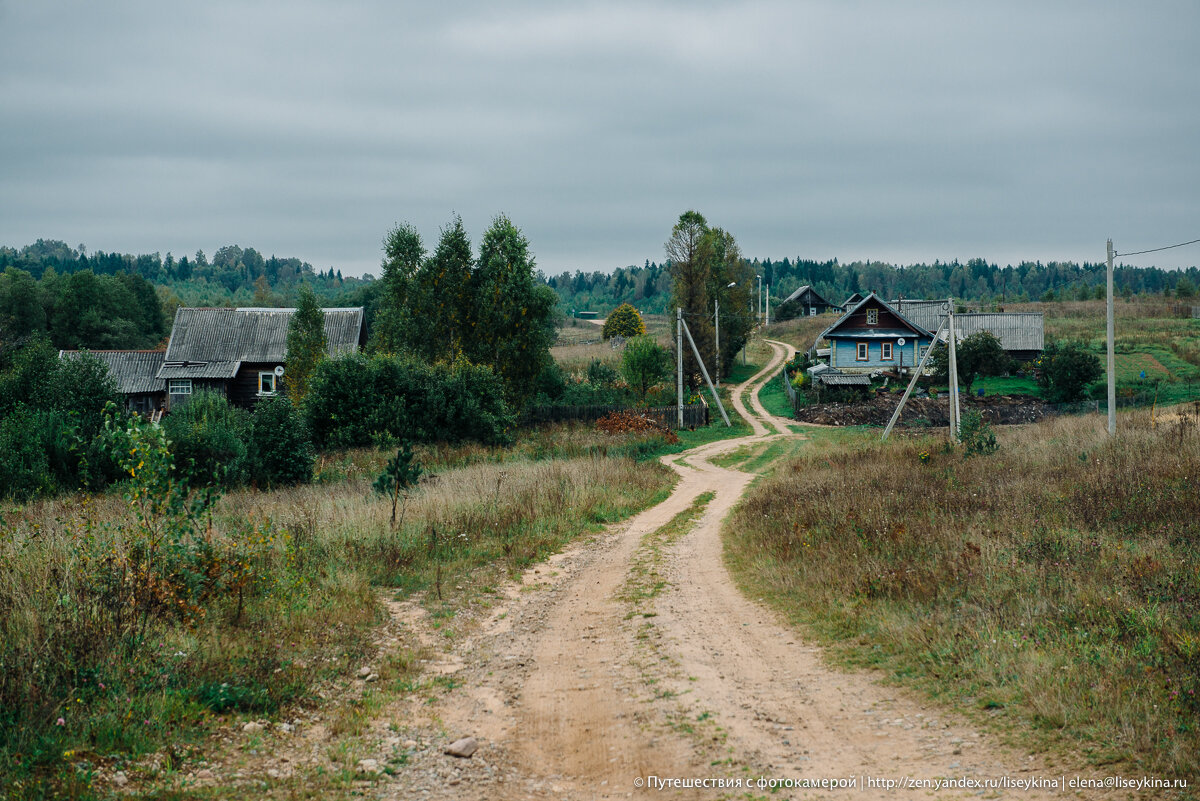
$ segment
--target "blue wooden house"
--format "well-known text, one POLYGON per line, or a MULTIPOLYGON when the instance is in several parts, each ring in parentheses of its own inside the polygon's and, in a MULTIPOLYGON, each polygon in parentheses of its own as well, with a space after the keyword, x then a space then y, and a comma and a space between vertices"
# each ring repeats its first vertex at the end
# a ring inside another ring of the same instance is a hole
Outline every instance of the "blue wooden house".
POLYGON ((842 317, 822 333, 821 337, 831 342, 830 366, 843 373, 870 373, 887 371, 906 372, 915 367, 933 341, 933 333, 909 320, 872 292, 850 307, 842 317))

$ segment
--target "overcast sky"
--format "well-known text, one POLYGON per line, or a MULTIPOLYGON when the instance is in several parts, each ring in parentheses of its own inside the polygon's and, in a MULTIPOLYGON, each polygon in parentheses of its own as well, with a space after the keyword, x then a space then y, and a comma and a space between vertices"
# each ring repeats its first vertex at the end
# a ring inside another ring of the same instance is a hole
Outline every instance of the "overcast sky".
MULTIPOLYGON (((191 253, 233 243, 351 273, 378 272, 381 239, 396 222, 413 222, 431 248, 451 214, 460 213, 475 242, 499 211, 523 229, 544 272, 603 269, 663 259, 663 244, 680 212, 693 207, 735 235, 747 256, 912 262, 982 257, 1004 264, 1026 259, 1103 261, 1107 236, 1120 253, 1200 238, 1200 2, 1174 2, 693 2, 573 3, 514 0, 504 3, 141 1, 72 2, 0 0, 0 244, 19 246, 43 237, 110 251, 191 253)), ((1200 245, 1127 260, 1163 266, 1200 264, 1200 245)))

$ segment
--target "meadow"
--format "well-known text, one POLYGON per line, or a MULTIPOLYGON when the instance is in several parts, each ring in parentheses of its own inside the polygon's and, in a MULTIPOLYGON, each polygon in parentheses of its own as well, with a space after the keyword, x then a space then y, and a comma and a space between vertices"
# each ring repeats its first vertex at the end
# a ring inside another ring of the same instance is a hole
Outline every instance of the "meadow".
POLYGON ((370 649, 371 633, 384 616, 380 594, 448 599, 494 584, 562 547, 567 542, 664 498, 675 476, 647 456, 663 446, 659 437, 611 436, 578 425, 532 430, 512 448, 426 446, 416 451, 428 474, 400 504, 394 525, 390 500, 371 489, 388 453, 355 451, 321 457, 315 484, 277 491, 235 490, 222 497, 156 482, 153 445, 134 438, 133 478, 105 496, 70 495, 4 509, 0 518, 0 563, 6 578, 0 592, 0 791, 4 798, 97 797, 90 778, 98 769, 134 771, 147 754, 165 755, 159 768, 170 771, 203 756, 206 733, 239 717, 271 716, 288 707, 320 705, 314 688, 343 675, 370 649))
POLYGON ((933 437, 903 438, 882 443, 872 434, 818 432, 754 488, 726 525, 729 564, 747 590, 773 604, 848 664, 881 669, 893 681, 919 688, 940 703, 963 710, 1023 747, 1082 752, 1095 764, 1195 780, 1200 773, 1200 543, 1200 408, 1184 407, 1154 422, 1146 411, 1120 414, 1118 436, 1109 439, 1097 417, 1068 417, 999 431, 999 452, 970 458, 933 437))

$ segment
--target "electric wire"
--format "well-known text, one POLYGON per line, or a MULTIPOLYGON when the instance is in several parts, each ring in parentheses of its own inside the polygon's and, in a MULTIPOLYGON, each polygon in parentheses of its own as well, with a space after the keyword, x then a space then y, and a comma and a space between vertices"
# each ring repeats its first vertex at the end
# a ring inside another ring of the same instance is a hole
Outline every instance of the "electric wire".
POLYGON ((1137 251, 1121 253, 1114 252, 1114 256, 1129 256, 1162 251, 1181 247, 1193 244, 1200 243, 1200 239, 1194 239, 1189 241, 1167 246, 1137 251))

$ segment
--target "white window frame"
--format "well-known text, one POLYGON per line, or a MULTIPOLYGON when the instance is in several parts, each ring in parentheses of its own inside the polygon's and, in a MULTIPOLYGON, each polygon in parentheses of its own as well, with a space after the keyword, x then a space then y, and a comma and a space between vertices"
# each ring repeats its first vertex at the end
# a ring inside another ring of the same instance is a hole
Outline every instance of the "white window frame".
POLYGON ((869 344, 865 342, 856 343, 856 361, 869 361, 869 344))
POLYGON ((260 397, 271 397, 278 394, 277 377, 273 371, 260 371, 258 374, 258 380, 257 395, 260 397), (272 390, 263 392, 263 379, 269 377, 272 390))
POLYGON ((878 318, 879 310, 876 308, 869 308, 866 313, 866 325, 878 325, 878 318))
POLYGON ((175 378, 168 381, 168 394, 173 395, 191 395, 193 391, 192 379, 188 378, 175 378))
POLYGON ((818 311, 816 306, 809 306, 809 317, 813 317, 817 316, 818 311))
POLYGON ((887 342, 883 342, 881 345, 881 361, 890 361, 894 360, 893 351, 893 343, 887 342))

